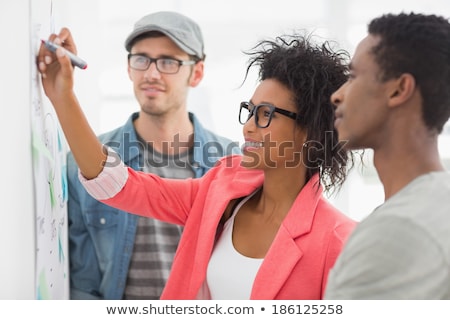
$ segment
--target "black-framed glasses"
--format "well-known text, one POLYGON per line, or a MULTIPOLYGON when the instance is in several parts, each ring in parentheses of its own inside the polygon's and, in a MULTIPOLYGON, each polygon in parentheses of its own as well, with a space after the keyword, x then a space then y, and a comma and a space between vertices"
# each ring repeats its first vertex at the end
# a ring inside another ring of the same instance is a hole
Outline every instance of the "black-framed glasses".
POLYGON ((145 55, 141 54, 132 54, 128 54, 128 59, 130 67, 135 70, 144 71, 148 69, 152 62, 155 62, 157 70, 161 73, 169 74, 173 74, 177 73, 182 65, 193 65, 198 61, 190 60, 180 60, 172 58, 151 58, 145 55))
POLYGON ((293 112, 278 108, 273 105, 266 103, 255 105, 250 102, 241 102, 240 104, 239 119, 239 123, 244 124, 253 116, 255 116, 255 122, 258 128, 266 128, 270 125, 274 112, 276 112, 295 120, 297 118, 297 114, 293 112))

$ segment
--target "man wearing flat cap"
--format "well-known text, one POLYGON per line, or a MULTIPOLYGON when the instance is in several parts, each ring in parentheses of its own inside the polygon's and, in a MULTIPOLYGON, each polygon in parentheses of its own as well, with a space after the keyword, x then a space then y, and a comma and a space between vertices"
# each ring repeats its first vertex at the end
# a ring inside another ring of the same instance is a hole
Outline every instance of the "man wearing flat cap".
MULTIPOLYGON (((135 97, 140 106, 140 111, 132 114, 124 125, 100 136, 101 142, 113 148, 120 156, 126 165, 135 169, 158 174, 162 177, 181 179, 202 176, 212 167, 217 159, 228 154, 240 152, 237 144, 202 127, 195 115, 187 110, 187 100, 189 89, 197 86, 203 78, 205 53, 201 29, 192 19, 175 12, 163 11, 146 15, 136 22, 133 29, 125 41, 125 47, 128 52, 128 75, 133 84, 135 97)), ((182 230, 181 227, 130 214, 105 205, 92 198, 85 190, 78 178, 78 168, 70 152, 68 158, 69 199, 68 205, 69 227, 70 281, 71 299, 158 299, 167 279, 182 230)))

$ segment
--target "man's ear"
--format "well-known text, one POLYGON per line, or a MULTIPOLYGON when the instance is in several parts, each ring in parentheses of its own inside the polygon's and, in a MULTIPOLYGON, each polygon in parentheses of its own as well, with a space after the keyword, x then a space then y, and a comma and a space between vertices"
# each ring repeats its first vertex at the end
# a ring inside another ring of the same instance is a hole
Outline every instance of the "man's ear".
POLYGON ((389 89, 389 105, 393 107, 397 106, 403 103, 411 98, 416 90, 416 86, 415 79, 412 75, 408 73, 404 73, 399 77, 395 79, 391 80, 392 84, 389 89))
POLYGON ((204 73, 204 63, 203 61, 199 61, 194 65, 191 76, 189 81, 189 85, 192 87, 196 87, 201 81, 203 79, 204 73))
POLYGON ((131 76, 131 70, 129 65, 128 63, 127 70, 128 76, 131 81, 133 81, 132 77, 131 76))

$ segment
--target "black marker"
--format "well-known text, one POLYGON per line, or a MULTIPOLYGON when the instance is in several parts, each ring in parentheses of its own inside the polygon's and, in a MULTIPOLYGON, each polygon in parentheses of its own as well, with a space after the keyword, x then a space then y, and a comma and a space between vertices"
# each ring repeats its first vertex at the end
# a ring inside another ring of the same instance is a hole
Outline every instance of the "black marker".
MULTIPOLYGON (((86 69, 87 67, 87 63, 83 60, 69 51, 65 49, 64 49, 66 54, 67 54, 70 59, 72 63, 72 65, 76 66, 81 69, 86 69)), ((55 51, 62 46, 60 46, 52 42, 48 41, 41 40, 42 42, 46 47, 48 49, 53 52, 55 52, 55 51)))

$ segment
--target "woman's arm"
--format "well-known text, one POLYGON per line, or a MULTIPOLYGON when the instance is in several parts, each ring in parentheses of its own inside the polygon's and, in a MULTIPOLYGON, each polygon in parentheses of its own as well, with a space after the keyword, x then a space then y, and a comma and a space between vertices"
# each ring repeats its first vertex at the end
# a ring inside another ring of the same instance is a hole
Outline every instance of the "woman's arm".
POLYGON ((50 100, 55 110, 64 133, 70 148, 83 176, 89 179, 95 178, 102 171, 106 160, 107 154, 88 122, 84 114, 73 90, 73 75, 74 69, 69 58, 65 53, 65 49, 75 54, 76 54, 76 47, 68 28, 62 28, 58 35, 52 34, 48 39, 57 44, 61 45, 64 49, 60 48, 54 53, 47 49, 43 43, 41 45, 37 59, 38 68, 42 77, 42 82, 45 94, 50 100))

